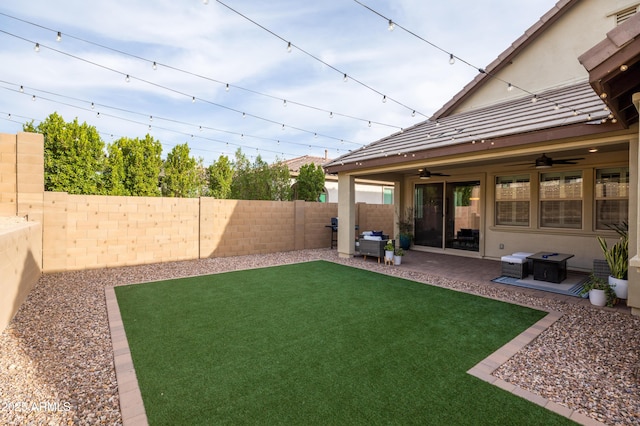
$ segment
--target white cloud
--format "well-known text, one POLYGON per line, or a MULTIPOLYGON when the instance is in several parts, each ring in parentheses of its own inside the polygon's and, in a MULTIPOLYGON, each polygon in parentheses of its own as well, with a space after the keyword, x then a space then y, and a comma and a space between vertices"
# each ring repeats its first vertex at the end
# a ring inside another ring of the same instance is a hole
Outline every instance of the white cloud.
MULTIPOLYGON (((389 33, 385 20, 354 2, 335 0, 302 3, 291 0, 264 2, 249 0, 226 3, 285 39, 281 40, 212 0, 206 7, 200 0, 184 1, 112 0, 108 2, 89 2, 78 0, 36 1, 4 0, 0 6, 0 12, 55 30, 51 31, 0 15, 1 33, 0 64, 11 64, 0 69, 0 104, 0 132, 19 132, 20 125, 7 119, 7 114, 40 120, 57 110, 69 121, 76 117, 97 127, 109 142, 110 135, 140 137, 150 131, 165 144, 165 154, 174 144, 188 142, 194 153, 210 163, 223 151, 231 154, 240 144, 250 156, 260 152, 268 162, 279 152, 286 158, 304 154, 323 155, 326 148, 332 157, 356 147, 340 140, 368 143, 396 131, 392 128, 340 117, 340 113, 406 128, 424 118, 410 115, 413 108, 429 116, 475 76, 476 71, 460 63, 450 67, 446 54, 399 29, 389 33), (209 78, 202 78, 160 66, 154 71, 149 63, 73 39, 74 36, 209 78), (86 101, 80 102, 38 92, 38 101, 16 91, 19 84, 86 101), (125 111, 103 110, 100 120, 86 102, 110 105, 125 111), (337 69, 322 64, 295 48, 288 55, 285 41, 289 41, 337 69), (250 92, 255 91, 315 107, 282 106, 282 101, 250 92), (381 95, 359 85, 354 79, 406 105, 409 109, 382 100, 381 95), (110 69, 104 68, 46 49, 46 45, 110 69), (225 91, 224 85, 211 80, 247 88, 225 91), (43 44, 40 54, 33 51, 33 41, 43 44), (242 111, 265 119, 242 118, 242 111), (62 42, 55 42, 55 31, 62 31, 62 42), (342 82, 342 71, 352 76, 347 83, 342 82), (336 112, 333 120, 322 109, 336 112), (336 138, 313 137, 314 132, 336 138), (132 75, 128 84, 121 73, 132 75), (196 96, 198 101, 192 104, 189 96, 196 96), (49 97, 57 102, 49 102, 39 97, 49 97), (292 126, 312 132, 295 131, 292 126), (108 118, 109 113, 124 119, 108 118), (158 117, 149 123, 148 115, 158 117)), ((423 37, 484 67, 554 4, 554 0, 522 0, 515 9, 507 0, 472 3, 462 0, 442 2, 372 0, 365 3, 423 37)))

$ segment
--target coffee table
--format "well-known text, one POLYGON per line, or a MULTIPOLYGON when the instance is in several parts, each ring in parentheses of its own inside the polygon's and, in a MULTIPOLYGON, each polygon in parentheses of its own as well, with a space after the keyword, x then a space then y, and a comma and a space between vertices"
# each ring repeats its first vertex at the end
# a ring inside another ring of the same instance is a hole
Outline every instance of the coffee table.
POLYGON ((560 283, 566 279, 567 272, 566 265, 566 261, 575 256, 572 254, 568 254, 552 252, 538 252, 526 258, 531 259, 533 263, 533 275, 535 280, 545 281, 555 283, 560 283))

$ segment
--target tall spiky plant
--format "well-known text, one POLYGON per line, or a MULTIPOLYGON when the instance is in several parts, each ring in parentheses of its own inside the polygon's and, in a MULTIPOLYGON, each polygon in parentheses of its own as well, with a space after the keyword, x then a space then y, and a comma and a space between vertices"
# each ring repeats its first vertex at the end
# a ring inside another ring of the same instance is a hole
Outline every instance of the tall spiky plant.
POLYGON ((621 222, 623 223, 609 226, 617 232, 620 237, 618 241, 612 246, 608 247, 606 240, 599 236, 597 238, 609 267, 610 269, 611 276, 618 279, 627 279, 628 267, 628 222, 621 222))

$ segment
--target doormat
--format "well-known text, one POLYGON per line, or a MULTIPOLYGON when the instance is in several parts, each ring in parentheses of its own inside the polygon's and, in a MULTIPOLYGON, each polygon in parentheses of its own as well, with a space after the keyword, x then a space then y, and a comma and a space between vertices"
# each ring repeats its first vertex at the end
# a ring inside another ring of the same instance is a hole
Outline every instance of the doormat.
POLYGON ((558 284, 544 281, 534 280, 532 275, 530 275, 526 278, 520 279, 511 277, 503 276, 490 280, 493 282, 538 290, 560 294, 577 297, 587 297, 587 295, 582 296, 580 294, 588 278, 588 276, 580 274, 573 274, 569 273, 567 277, 563 282, 558 284))

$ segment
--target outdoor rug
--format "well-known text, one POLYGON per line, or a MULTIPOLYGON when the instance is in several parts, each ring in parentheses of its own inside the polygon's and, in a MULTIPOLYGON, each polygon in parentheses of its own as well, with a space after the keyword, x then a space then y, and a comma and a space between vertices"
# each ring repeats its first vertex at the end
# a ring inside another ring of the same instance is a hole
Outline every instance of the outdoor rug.
POLYGON ((522 279, 504 276, 498 277, 492 280, 492 282, 539 290, 577 297, 587 297, 580 294, 589 276, 581 274, 574 274, 568 273, 566 278, 563 282, 558 284, 549 282, 534 280, 532 275, 522 279))

